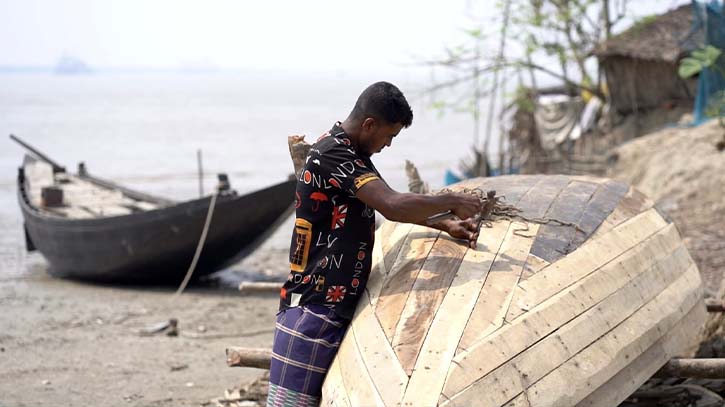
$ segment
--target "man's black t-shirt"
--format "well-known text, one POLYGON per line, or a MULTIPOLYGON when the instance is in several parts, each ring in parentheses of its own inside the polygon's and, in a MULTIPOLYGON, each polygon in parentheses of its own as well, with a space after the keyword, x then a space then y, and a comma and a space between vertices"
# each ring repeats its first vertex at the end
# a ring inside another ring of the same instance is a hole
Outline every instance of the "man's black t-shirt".
POLYGON ((330 131, 322 135, 312 147, 297 183, 296 192, 296 217, 290 251, 290 273, 280 293, 281 298, 280 309, 306 304, 320 304, 330 306, 340 316, 351 320, 358 301, 365 287, 371 267, 372 248, 374 243, 375 211, 354 197, 360 187, 381 177, 368 157, 360 155, 352 149, 350 140, 338 123, 330 131))

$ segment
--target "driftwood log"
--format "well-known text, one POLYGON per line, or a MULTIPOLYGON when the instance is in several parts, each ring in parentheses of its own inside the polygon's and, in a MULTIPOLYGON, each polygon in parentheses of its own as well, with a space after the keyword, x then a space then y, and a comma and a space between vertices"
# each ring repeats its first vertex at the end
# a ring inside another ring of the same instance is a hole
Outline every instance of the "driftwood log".
POLYGON ((227 365, 230 367, 250 367, 262 369, 269 369, 271 361, 272 350, 263 348, 226 347, 227 365))
POLYGON ((283 283, 281 282, 241 282, 239 286, 239 291, 245 294, 250 293, 278 293, 283 283))

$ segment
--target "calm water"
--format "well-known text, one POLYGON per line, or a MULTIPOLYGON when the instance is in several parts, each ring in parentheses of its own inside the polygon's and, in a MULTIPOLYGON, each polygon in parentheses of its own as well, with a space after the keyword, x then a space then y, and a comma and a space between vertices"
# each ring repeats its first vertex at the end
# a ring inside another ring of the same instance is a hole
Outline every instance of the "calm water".
MULTIPOLYGON (((78 161, 85 161, 90 172, 140 190, 180 200, 198 197, 196 150, 202 149, 205 174, 205 191, 212 190, 217 172, 228 172, 233 187, 242 193, 283 181, 293 171, 286 140, 289 134, 306 134, 313 140, 334 122, 345 118, 360 91, 371 82, 381 79, 393 81, 407 94, 415 113, 414 125, 401 133, 392 147, 372 159, 394 189, 407 190, 403 160, 411 159, 432 187, 441 187, 445 167, 458 162, 470 147, 472 130, 471 118, 462 114, 449 114, 442 117, 426 108, 430 100, 416 94, 424 85, 405 78, 362 78, 310 76, 290 77, 233 74, 213 75, 105 75, 69 76, 0 74, 0 155, 0 275, 22 273, 28 260, 41 261, 24 254, 20 214, 15 198, 15 176, 24 151, 6 137, 12 132, 74 171, 78 161)), ((288 247, 290 228, 289 223, 278 230, 267 245, 276 248, 288 247)))

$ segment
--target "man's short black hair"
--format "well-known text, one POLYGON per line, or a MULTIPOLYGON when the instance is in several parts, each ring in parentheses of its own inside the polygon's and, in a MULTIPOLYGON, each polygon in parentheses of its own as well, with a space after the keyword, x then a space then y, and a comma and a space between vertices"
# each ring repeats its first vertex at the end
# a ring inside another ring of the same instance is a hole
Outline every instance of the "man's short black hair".
POLYGON ((383 120, 390 124, 401 124, 406 128, 412 124, 413 114, 411 109, 406 99, 401 91, 395 85, 382 81, 371 85, 362 92, 357 101, 350 115, 353 118, 363 120, 369 116, 378 120, 383 120))

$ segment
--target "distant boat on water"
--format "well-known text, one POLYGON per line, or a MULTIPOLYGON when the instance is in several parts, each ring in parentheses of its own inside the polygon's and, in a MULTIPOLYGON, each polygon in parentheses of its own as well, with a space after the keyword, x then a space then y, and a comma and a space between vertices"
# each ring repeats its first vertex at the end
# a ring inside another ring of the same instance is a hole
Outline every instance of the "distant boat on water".
POLYGON ((64 55, 59 58, 54 68, 54 73, 60 75, 77 75, 93 73, 91 69, 85 62, 78 58, 73 56, 68 55, 64 55))

